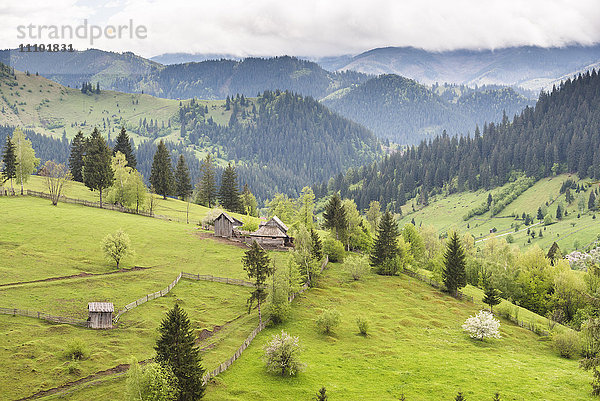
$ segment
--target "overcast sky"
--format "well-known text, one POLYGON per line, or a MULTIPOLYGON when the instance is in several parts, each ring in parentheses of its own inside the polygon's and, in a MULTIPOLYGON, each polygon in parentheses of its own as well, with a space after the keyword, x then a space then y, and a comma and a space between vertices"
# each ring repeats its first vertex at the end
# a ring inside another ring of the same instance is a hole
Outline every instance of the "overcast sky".
POLYGON ((167 0, 52 0, 34 1, 3 0, 0 4, 0 48, 13 48, 22 43, 72 43, 78 50, 90 47, 116 51, 131 51, 146 57, 173 52, 234 54, 239 56, 254 55, 266 56, 281 55, 321 56, 359 53, 372 48, 390 46, 412 46, 432 50, 499 48, 518 45, 559 46, 576 43, 589 45, 600 42, 600 0, 419 0, 415 1, 389 0, 293 0, 167 0), (39 39, 36 30, 32 39, 24 26, 67 25, 77 28, 85 19, 103 29, 110 25, 132 24, 147 29, 145 37, 131 39, 125 30, 125 38, 117 39, 100 38, 90 45, 89 34, 87 39, 49 39, 47 29, 39 39), (23 30, 28 34, 24 37, 17 37, 23 30))

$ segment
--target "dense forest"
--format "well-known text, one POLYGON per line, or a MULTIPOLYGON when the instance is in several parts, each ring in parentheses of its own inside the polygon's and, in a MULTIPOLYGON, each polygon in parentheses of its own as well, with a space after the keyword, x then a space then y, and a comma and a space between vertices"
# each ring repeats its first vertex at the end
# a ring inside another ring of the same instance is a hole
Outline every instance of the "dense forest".
POLYGON ((504 111, 511 116, 520 111, 531 102, 510 88, 477 90, 465 87, 458 87, 456 92, 450 87, 439 95, 436 91, 424 86, 413 80, 396 75, 381 75, 351 89, 343 90, 324 99, 323 103, 332 109, 372 130, 378 137, 388 139, 400 144, 418 144, 421 140, 439 135, 445 130, 451 135, 464 134, 473 130, 478 123, 497 121, 501 119, 504 111))
POLYGON ((205 107, 193 101, 181 107, 178 118, 182 126, 182 136, 194 145, 205 147, 211 144, 219 147, 217 156, 241 162, 238 168, 240 181, 249 184, 257 198, 264 199, 280 192, 296 196, 303 187, 322 180, 348 168, 373 161, 380 152, 380 145, 372 133, 363 127, 332 112, 311 97, 303 97, 288 91, 265 91, 261 96, 251 101, 242 96, 228 98, 225 107, 232 111, 232 116, 227 126, 216 125, 211 119, 205 120, 205 107))
POLYGON ((377 200, 395 210, 408 199, 421 193, 424 200, 432 192, 444 190, 450 192, 494 187, 506 183, 519 172, 538 179, 555 173, 566 172, 576 173, 582 177, 600 178, 600 110, 597 106, 600 101, 600 77, 596 70, 565 81, 557 88, 548 93, 542 92, 535 107, 528 107, 511 121, 505 116, 500 124, 489 123, 483 127, 483 132, 476 130, 474 136, 451 137, 445 134, 387 157, 383 161, 350 170, 344 175, 339 174, 328 182, 313 187, 317 196, 323 196, 329 191, 341 191, 343 197, 353 198, 361 209, 366 208, 371 200, 377 200))

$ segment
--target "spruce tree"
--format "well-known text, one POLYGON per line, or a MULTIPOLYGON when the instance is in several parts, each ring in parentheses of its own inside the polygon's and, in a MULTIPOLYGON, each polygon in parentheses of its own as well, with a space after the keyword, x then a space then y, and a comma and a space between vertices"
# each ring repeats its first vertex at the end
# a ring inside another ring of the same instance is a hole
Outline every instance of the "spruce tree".
POLYGON ((596 197, 594 193, 594 191, 593 189, 590 193, 589 199, 588 202, 588 208, 591 212, 592 211, 596 210, 596 197))
POLYGON ((320 238, 317 232, 316 232, 312 227, 310 231, 311 239, 311 253, 313 257, 317 260, 321 260, 323 257, 322 243, 320 238))
POLYGON ((170 156, 167 148, 162 139, 157 146, 157 149, 154 156, 151 172, 150 182, 156 193, 163 196, 163 199, 172 194, 174 185, 174 180, 170 156))
POLYGON ((489 282, 485 284, 484 292, 484 296, 482 300, 484 303, 490 306, 490 312, 494 313, 493 312, 493 306, 500 304, 502 300, 501 297, 501 291, 495 288, 489 282))
POLYGON ((541 207, 539 207, 537 213, 537 218, 538 220, 543 221, 544 219, 544 215, 541 207))
POLYGON ((563 214, 562 209, 560 203, 557 207, 556 214, 556 218, 559 220, 561 220, 563 216, 563 214))
POLYGON ((323 387, 317 392, 315 399, 317 401, 327 401, 328 397, 326 393, 326 389, 327 388, 323 387))
POLYGON ((442 273, 443 282, 449 292, 455 296, 458 294, 458 290, 466 285, 465 258, 465 254, 457 233, 453 232, 450 237, 447 244, 447 248, 444 254, 444 267, 442 273))
POLYGON ((102 198, 103 190, 112 186, 114 179, 114 172, 112 168, 112 153, 105 140, 101 135, 96 127, 93 132, 86 147, 86 154, 84 158, 83 174, 84 184, 92 191, 96 190, 99 191, 100 207, 102 207, 102 198))
POLYGON ((86 150, 86 140, 82 132, 80 130, 76 135, 71 144, 71 150, 69 158, 69 168, 74 181, 83 182, 83 174, 84 158, 86 150))
POLYGON ((117 137, 115 146, 113 150, 113 156, 118 152, 124 154, 127 161, 127 166, 132 168, 136 170, 137 162, 134 152, 132 148, 131 143, 129 136, 126 131, 125 127, 122 127, 117 137))
POLYGON ((335 193, 330 199, 323 214, 325 220, 324 227, 335 232, 336 238, 338 240, 344 240, 348 224, 348 222, 345 209, 342 203, 342 201, 338 193, 335 193))
POLYGON ((172 371, 177 380, 178 396, 178 401, 191 401, 203 398, 205 387, 202 382, 204 370, 201 364, 201 357, 198 349, 195 345, 196 337, 187 314, 179 305, 175 304, 162 321, 159 328, 160 336, 156 343, 155 349, 157 354, 155 360, 164 367, 172 371))
POLYGON ((202 162, 201 169, 202 175, 199 182, 198 194, 196 202, 201 205, 211 208, 216 204, 217 192, 215 180, 215 174, 213 162, 211 155, 209 153, 202 162))
POLYGON ((2 173, 4 178, 4 182, 10 180, 11 184, 11 192, 14 192, 13 183, 13 179, 16 178, 17 161, 16 154, 16 148, 12 141, 11 136, 7 135, 6 143, 4 148, 3 157, 3 166, 2 173))
POLYGON ((227 210, 233 212, 241 212, 241 205, 240 196, 237 183, 237 174, 234 167, 229 162, 222 175, 221 184, 219 192, 219 203, 227 210))
POLYGON ((378 226, 375 240, 372 247, 370 257, 370 264, 377 268, 378 273, 388 275, 392 275, 396 273, 397 267, 394 260, 399 253, 398 238, 400 234, 397 223, 394 220, 392 214, 387 210, 383 215, 378 226), (383 267, 390 263, 392 263, 392 269, 386 269, 383 267))
POLYGON ((247 302, 248 306, 248 312, 250 312, 253 304, 256 300, 258 306, 259 320, 259 324, 262 325, 261 303, 266 299, 266 285, 265 285, 267 278, 273 274, 273 268, 269 257, 264 249, 254 240, 251 247, 245 254, 242 260, 244 270, 247 272, 248 278, 254 280, 254 288, 247 302))
POLYGON ((176 194, 180 199, 185 200, 192 192, 193 188, 191 184, 188 166, 183 155, 180 155, 176 168, 175 172, 176 194))

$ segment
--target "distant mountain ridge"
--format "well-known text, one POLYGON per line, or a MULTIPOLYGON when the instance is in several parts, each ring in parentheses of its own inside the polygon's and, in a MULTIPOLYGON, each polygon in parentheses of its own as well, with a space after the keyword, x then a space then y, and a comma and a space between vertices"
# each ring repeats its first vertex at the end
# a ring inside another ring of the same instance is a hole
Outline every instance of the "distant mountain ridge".
POLYGON ((569 78, 580 72, 584 72, 600 65, 600 43, 592 46, 575 45, 563 47, 547 48, 528 46, 512 47, 493 50, 457 50, 436 52, 410 47, 390 47, 373 49, 355 56, 342 66, 331 59, 322 66, 333 65, 337 66, 336 71, 352 70, 369 74, 398 74, 428 85, 447 82, 469 85, 491 85, 519 86, 537 92, 541 89, 549 89, 561 79, 569 78))

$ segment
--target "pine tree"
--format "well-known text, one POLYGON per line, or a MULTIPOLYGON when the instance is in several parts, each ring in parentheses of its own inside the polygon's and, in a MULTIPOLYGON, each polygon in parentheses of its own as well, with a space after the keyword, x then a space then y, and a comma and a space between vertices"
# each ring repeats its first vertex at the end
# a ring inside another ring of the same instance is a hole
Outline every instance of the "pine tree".
POLYGON ((193 188, 191 184, 188 166, 183 155, 180 155, 176 168, 175 175, 176 190, 176 194, 180 199, 185 200, 192 192, 193 188))
POLYGON ((213 162, 211 155, 207 154, 201 165, 201 169, 202 175, 199 184, 197 200, 196 200, 198 204, 211 208, 216 203, 217 193, 215 178, 215 174, 213 162))
POLYGON ((543 221, 544 219, 544 215, 541 207, 539 207, 537 213, 537 218, 538 220, 543 221))
POLYGON ((178 401, 190 401, 202 398, 205 388, 202 382, 204 371, 201 365, 201 357, 198 349, 195 345, 196 337, 187 314, 179 305, 175 304, 162 321, 159 328, 160 337, 157 341, 155 348, 157 355, 155 359, 159 364, 172 371, 177 380, 178 394, 178 401))
POLYGON ((162 139, 157 146, 157 149, 155 153, 151 170, 150 182, 156 193, 163 196, 163 199, 172 194, 174 185, 174 180, 170 156, 167 148, 162 139))
POLYGON ((490 312, 494 313, 493 312, 493 306, 497 305, 502 302, 501 295, 501 291, 495 288, 488 282, 485 286, 484 292, 484 296, 482 300, 484 303, 490 306, 490 312))
POLYGON ((84 158, 86 150, 86 140, 82 132, 80 130, 76 135, 71 144, 71 150, 69 158, 69 168, 74 181, 83 182, 83 174, 84 158))
POLYGON ((321 260, 323 257, 322 243, 320 238, 317 232, 316 232, 312 227, 310 231, 311 239, 311 253, 313 257, 317 260, 321 260))
POLYGON ((249 278, 254 280, 254 288, 247 302, 249 308, 248 311, 249 313, 255 300, 257 302, 259 315, 259 324, 262 325, 261 303, 266 299, 266 285, 265 285, 267 278, 273 274, 273 268, 269 257, 264 249, 254 240, 250 249, 246 252, 242 259, 243 267, 249 278))
POLYGON ((335 232, 336 238, 338 240, 344 240, 348 226, 348 222, 345 209, 338 193, 335 193, 330 199, 323 214, 325 220, 324 227, 335 232))
POLYGON ((588 208, 591 212, 592 211, 596 210, 596 198, 594 192, 594 190, 593 190, 589 192, 591 193, 590 194, 588 202, 588 208))
POLYGON ((132 148, 130 139, 124 127, 122 127, 116 139, 116 143, 113 152, 114 156, 117 152, 121 152, 126 157, 128 167, 136 169, 137 163, 136 157, 134 153, 132 148))
POLYGON ((458 290, 466 285, 465 256, 463 248, 456 232, 453 232, 450 237, 444 257, 444 267, 442 273, 443 282, 449 292, 455 296, 458 294, 458 290))
POLYGON ((105 140, 101 135, 96 127, 93 132, 86 147, 86 154, 84 158, 83 175, 84 184, 92 191, 96 190, 99 191, 100 205, 102 208, 102 198, 103 190, 112 186, 114 179, 114 172, 112 168, 112 153, 105 140))
POLYGON ((556 214, 556 218, 559 220, 561 220, 563 216, 563 214, 562 209, 560 203, 557 207, 556 214))
POLYGON ((3 167, 2 172, 4 179, 3 183, 10 180, 11 184, 11 192, 14 192, 13 183, 13 179, 16 178, 17 161, 16 154, 16 148, 12 141, 11 136, 7 134, 7 138, 3 154, 3 167))
POLYGON ((370 262, 371 266, 377 267, 380 274, 392 275, 396 273, 395 269, 390 270, 386 269, 384 270, 380 269, 387 263, 394 263, 391 259, 396 258, 399 252, 398 242, 399 232, 398 226, 390 212, 386 211, 383 215, 380 221, 377 229, 376 238, 373 244, 370 256, 370 262))
POLYGON ((241 204, 237 181, 237 174, 234 167, 229 162, 222 175, 221 184, 219 192, 219 203, 227 210, 233 212, 241 212, 241 204))

